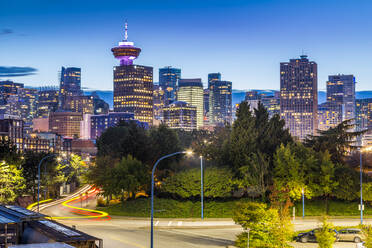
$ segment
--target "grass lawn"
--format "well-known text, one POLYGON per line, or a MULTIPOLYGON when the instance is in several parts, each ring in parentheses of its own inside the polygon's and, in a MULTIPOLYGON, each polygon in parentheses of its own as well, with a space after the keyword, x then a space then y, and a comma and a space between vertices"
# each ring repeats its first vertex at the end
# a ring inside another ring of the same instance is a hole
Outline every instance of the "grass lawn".
MULTIPOLYGON (((155 217, 168 218, 200 218, 201 208, 200 202, 186 201, 180 201, 171 199, 159 198, 154 198, 155 217)), ((149 217, 150 209, 150 198, 139 198, 139 199, 127 201, 117 204, 104 207, 97 207, 98 210, 102 210, 107 212, 111 215, 137 217, 149 217)), ((233 214, 234 209, 237 202, 246 202, 250 199, 237 199, 239 200, 216 201, 204 201, 204 218, 231 218, 233 214)), ((361 214, 358 208, 358 202, 352 202, 329 200, 329 216, 353 216, 357 217, 361 214)), ((324 200, 305 200, 305 216, 321 216, 325 214, 325 204, 324 200)), ((302 202, 296 202, 295 204, 297 216, 302 216, 302 202)), ((372 207, 366 204, 364 214, 372 217, 372 207)))
MULTIPOLYGON (((200 218, 201 214, 201 202, 185 201, 179 201, 171 199, 155 198, 154 201, 155 217, 170 218, 200 218)), ((127 201, 118 204, 105 207, 97 207, 97 209, 105 211, 112 215, 124 216, 139 217, 149 217, 151 207, 150 202, 150 198, 142 198, 134 200, 127 201)), ((219 201, 204 201, 204 218, 230 218, 232 217, 236 202, 241 201, 249 201, 245 199, 239 199, 241 200, 219 201)))

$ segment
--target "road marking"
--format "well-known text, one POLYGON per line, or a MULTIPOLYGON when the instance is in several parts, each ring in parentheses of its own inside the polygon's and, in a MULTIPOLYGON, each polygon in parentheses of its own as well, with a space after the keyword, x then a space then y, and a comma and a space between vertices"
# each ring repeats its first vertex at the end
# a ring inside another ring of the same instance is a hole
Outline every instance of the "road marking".
POLYGON ((159 223, 159 221, 156 221, 155 225, 156 227, 159 223))
POLYGON ((168 226, 171 226, 172 222, 173 221, 169 221, 168 226))
POLYGON ((177 225, 180 226, 182 225, 182 221, 179 221, 177 225))

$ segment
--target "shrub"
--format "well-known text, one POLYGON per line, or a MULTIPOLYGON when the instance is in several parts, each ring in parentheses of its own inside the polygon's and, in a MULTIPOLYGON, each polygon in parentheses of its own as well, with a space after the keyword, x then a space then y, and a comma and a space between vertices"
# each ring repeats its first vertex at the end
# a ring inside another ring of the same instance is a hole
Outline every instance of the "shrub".
POLYGON ((319 244, 319 248, 332 248, 334 243, 336 240, 334 229, 333 225, 332 224, 328 222, 328 217, 326 216, 325 215, 322 219, 322 227, 315 233, 317 241, 319 244))

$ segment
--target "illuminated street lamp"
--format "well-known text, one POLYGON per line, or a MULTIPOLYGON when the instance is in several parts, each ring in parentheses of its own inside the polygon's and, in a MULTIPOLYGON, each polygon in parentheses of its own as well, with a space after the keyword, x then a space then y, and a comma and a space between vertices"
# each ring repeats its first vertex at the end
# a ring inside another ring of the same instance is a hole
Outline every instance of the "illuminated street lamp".
POLYGON ((167 158, 180 154, 186 154, 191 155, 193 152, 190 150, 187 151, 177 152, 170 154, 164 156, 158 159, 155 164, 152 170, 151 191, 151 248, 153 248, 153 224, 154 206, 154 174, 157 166, 160 161, 166 158, 167 158))

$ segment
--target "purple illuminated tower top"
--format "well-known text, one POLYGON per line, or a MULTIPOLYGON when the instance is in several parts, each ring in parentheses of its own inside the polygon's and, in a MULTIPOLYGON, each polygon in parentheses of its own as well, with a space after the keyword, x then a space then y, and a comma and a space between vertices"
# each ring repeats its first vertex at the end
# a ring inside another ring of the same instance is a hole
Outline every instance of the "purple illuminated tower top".
POLYGON ((111 50, 116 58, 120 60, 120 65, 131 65, 133 64, 133 60, 137 58, 139 55, 141 51, 141 49, 134 46, 134 43, 128 41, 128 26, 126 21, 125 24, 125 33, 124 40, 120 42, 119 41, 119 46, 112 48, 111 50))

